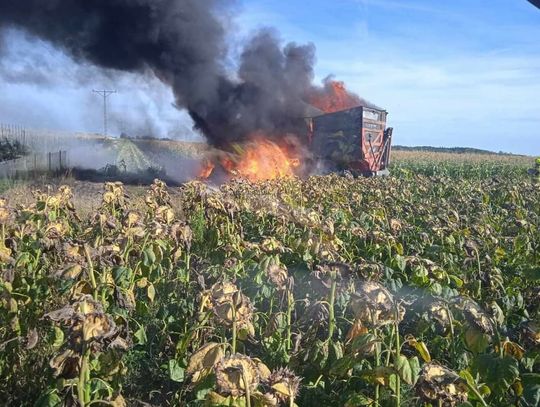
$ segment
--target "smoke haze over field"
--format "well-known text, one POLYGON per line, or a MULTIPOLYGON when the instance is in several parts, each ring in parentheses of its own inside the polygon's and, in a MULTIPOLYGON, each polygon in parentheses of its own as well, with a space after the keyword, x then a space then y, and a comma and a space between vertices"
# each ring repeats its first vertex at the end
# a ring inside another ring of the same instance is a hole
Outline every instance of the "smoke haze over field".
MULTIPOLYGON (((196 125, 213 145, 225 146, 232 141, 245 140, 251 133, 261 130, 271 136, 280 136, 295 129, 298 118, 305 115, 306 103, 313 94, 325 93, 326 87, 313 86, 315 55, 315 48, 313 44, 301 45, 290 43, 283 48, 276 33, 270 29, 263 29, 249 39, 240 54, 237 72, 232 73, 225 67, 228 51, 226 41, 227 11, 233 3, 213 0, 22 0, 0 4, 0 27, 21 29, 60 48, 82 65, 88 64, 105 69, 153 76, 171 87, 178 107, 187 109, 196 125)), ((3 76, 12 82, 19 78, 37 83, 47 82, 47 75, 23 65, 18 71, 3 71, 3 76)), ((142 126, 152 131, 152 121, 143 117, 142 126)))
POLYGON ((172 106, 174 99, 171 88, 150 74, 128 73, 107 69, 101 69, 87 63, 80 64, 61 51, 50 44, 24 34, 20 30, 8 29, 2 37, 6 44, 0 59, 0 121, 11 123, 20 123, 31 129, 45 129, 77 132, 81 131, 101 133, 103 126, 102 98, 91 92, 93 88, 117 89, 119 93, 109 100, 109 133, 118 135, 123 132, 136 136, 146 136, 165 137, 197 141, 203 140, 199 134, 192 130, 193 123, 186 111, 180 111, 172 106))

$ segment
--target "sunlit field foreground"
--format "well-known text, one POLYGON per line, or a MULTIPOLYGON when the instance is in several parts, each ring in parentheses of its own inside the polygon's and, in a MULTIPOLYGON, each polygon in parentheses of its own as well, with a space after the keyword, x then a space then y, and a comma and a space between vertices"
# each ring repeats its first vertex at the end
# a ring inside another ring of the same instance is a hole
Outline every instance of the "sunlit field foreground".
POLYGON ((149 187, 125 187, 120 184, 97 185, 89 196, 90 183, 48 189, 24 186, 8 190, 0 202, 1 241, 0 248, 0 405, 74 406, 198 406, 537 406, 540 399, 540 320, 540 187, 526 176, 529 158, 436 156, 398 152, 391 177, 354 179, 335 175, 256 183, 233 181, 218 188, 194 181, 174 190, 157 181, 149 187))

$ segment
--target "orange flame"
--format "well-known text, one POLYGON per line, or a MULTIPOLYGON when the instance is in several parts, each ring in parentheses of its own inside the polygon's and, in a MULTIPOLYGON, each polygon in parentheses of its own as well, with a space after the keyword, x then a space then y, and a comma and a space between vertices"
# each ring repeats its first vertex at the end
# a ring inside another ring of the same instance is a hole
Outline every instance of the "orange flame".
POLYGON ((201 164, 201 168, 199 169, 198 178, 202 179, 206 179, 209 178, 213 171, 214 171, 215 165, 213 162, 208 159, 204 159, 201 164))
MULTIPOLYGON (((299 159, 294 157, 285 148, 257 133, 250 141, 242 145, 236 144, 232 146, 234 153, 222 153, 218 160, 222 167, 228 174, 234 178, 243 178, 252 181, 260 181, 292 176, 294 175, 295 169, 300 163, 299 159)), ((210 161, 205 161, 199 173, 200 178, 208 178, 214 170, 215 164, 210 161)))
POLYGON ((355 107, 361 105, 361 99, 353 93, 350 93, 346 88, 344 82, 328 79, 324 81, 324 86, 320 91, 316 91, 310 98, 310 103, 314 106, 326 113, 330 113, 355 107))
POLYGON ((234 146, 237 154, 231 158, 222 160, 223 167, 232 175, 254 181, 274 179, 294 175, 294 169, 299 164, 298 160, 288 156, 286 149, 282 148, 272 141, 264 138, 255 138, 250 142, 242 146, 234 146))

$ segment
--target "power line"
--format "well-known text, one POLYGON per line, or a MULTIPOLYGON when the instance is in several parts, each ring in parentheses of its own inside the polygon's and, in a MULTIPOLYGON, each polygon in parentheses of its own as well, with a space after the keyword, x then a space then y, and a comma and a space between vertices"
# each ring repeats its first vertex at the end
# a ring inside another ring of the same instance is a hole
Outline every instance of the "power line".
POLYGON ((104 130, 103 135, 107 137, 107 98, 112 94, 117 93, 117 91, 115 90, 93 90, 93 92, 98 94, 102 96, 103 98, 103 121, 104 125, 103 126, 104 130))

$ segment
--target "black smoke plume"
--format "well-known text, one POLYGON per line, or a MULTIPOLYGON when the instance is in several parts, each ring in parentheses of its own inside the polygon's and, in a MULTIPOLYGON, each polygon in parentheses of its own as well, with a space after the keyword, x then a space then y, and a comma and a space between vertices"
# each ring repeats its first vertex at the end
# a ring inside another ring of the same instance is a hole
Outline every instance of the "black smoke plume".
POLYGON ((294 131, 298 121, 306 112, 306 101, 315 88, 312 84, 315 49, 313 45, 298 45, 291 43, 282 48, 276 34, 270 30, 259 31, 245 46, 241 54, 237 73, 232 75, 223 65, 228 52, 225 40, 225 22, 229 1, 215 0, 1 0, 0 5, 0 31, 4 28, 18 28, 54 44, 64 50, 77 61, 94 64, 99 67, 130 72, 151 72, 173 88, 177 106, 188 110, 196 125, 205 135, 210 143, 219 147, 225 147, 232 141, 241 141, 257 130, 275 136, 294 131))

